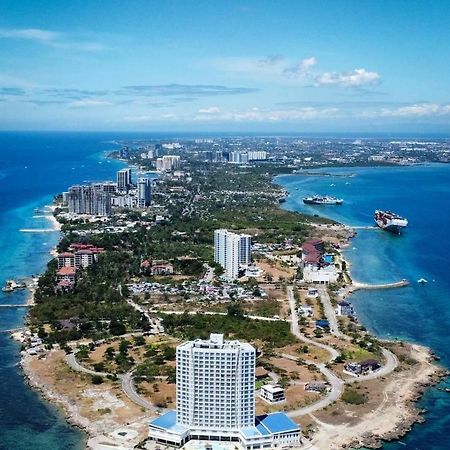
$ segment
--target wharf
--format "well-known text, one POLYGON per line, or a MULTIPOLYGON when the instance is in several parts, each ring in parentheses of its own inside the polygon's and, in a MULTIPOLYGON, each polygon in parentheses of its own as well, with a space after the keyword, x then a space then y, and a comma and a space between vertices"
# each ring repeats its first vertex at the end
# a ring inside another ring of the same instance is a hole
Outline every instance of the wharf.
POLYGON ((411 283, 408 280, 404 279, 396 282, 377 284, 372 284, 353 282, 351 288, 352 291, 363 289, 367 290, 384 289, 398 288, 407 286, 411 283))

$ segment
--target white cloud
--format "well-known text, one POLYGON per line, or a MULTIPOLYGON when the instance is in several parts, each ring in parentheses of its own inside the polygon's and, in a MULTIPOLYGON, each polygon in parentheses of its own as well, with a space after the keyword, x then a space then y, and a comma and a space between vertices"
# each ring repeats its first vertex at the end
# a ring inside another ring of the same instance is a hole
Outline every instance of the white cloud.
POLYGON ((305 58, 295 65, 284 69, 283 73, 288 76, 306 76, 313 68, 317 63, 316 57, 311 57, 309 58, 305 58))
POLYGON ((296 61, 285 57, 281 55, 272 55, 262 58, 251 57, 247 58, 223 58, 215 60, 215 65, 220 69, 232 73, 245 74, 253 76, 259 76, 271 78, 304 78, 308 76, 312 68, 318 63, 315 57, 311 57, 296 61))
POLYGON ((77 39, 73 40, 69 38, 65 34, 49 30, 33 28, 15 29, 8 29, 0 28, 0 39, 18 39, 32 41, 55 48, 68 49, 91 52, 100 51, 106 49, 106 46, 100 43, 77 39))
POLYGON ((382 109, 379 115, 383 117, 418 117, 437 116, 450 115, 450 104, 442 105, 434 103, 419 103, 392 109, 387 109, 389 108, 382 109))
POLYGON ((37 41, 47 43, 55 40, 61 37, 59 33, 47 30, 31 28, 26 29, 0 29, 0 38, 8 38, 30 40, 37 41))
POLYGON ((203 114, 216 114, 220 112, 220 109, 216 106, 211 106, 211 107, 199 109, 198 113, 203 114))
POLYGON ((243 111, 225 111, 223 112, 219 110, 215 113, 197 115, 194 119, 195 121, 242 122, 268 122, 291 121, 304 121, 328 118, 336 118, 339 114, 339 108, 318 108, 308 107, 297 109, 276 110, 262 109, 254 107, 243 111))
POLYGON ((109 106, 113 104, 110 101, 94 99, 87 98, 85 99, 77 100, 69 103, 68 106, 71 107, 75 108, 92 107, 105 106, 109 106))
POLYGON ((363 68, 359 69, 356 69, 350 72, 326 72, 320 75, 315 78, 315 86, 329 86, 352 87, 360 87, 377 84, 380 82, 380 75, 376 72, 369 71, 363 68))

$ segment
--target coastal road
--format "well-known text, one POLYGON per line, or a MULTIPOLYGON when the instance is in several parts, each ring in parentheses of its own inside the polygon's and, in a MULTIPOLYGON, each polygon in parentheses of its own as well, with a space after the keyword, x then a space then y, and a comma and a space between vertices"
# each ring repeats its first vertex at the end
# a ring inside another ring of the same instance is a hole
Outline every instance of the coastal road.
POLYGON ((299 339, 304 342, 325 350, 330 353, 331 356, 330 361, 341 355, 338 351, 332 347, 322 343, 314 341, 314 340, 307 337, 300 332, 298 315, 297 311, 295 298, 293 292, 293 287, 288 285, 287 289, 288 299, 291 312, 291 333, 299 339))
POLYGON ((97 376, 105 377, 112 374, 110 374, 105 372, 97 372, 90 369, 86 368, 80 364, 76 358, 75 353, 70 353, 66 355, 65 360, 69 367, 78 372, 80 372, 92 375, 97 376))
POLYGON ((133 379, 133 370, 121 376, 122 384, 122 389, 126 395, 131 401, 140 406, 155 413, 158 412, 160 413, 163 409, 155 406, 155 405, 141 397, 139 395, 136 391, 133 379))
POLYGON ((324 311, 328 321, 330 325, 330 330, 332 334, 339 338, 348 340, 350 338, 346 336, 339 330, 339 326, 335 310, 331 302, 328 291, 326 286, 321 286, 317 288, 322 303, 324 307, 324 311))

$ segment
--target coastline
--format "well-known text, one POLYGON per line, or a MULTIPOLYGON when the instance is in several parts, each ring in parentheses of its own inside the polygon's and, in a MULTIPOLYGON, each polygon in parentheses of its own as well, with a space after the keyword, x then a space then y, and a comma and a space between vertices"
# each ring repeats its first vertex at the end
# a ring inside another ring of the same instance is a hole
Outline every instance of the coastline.
MULTIPOLYGON (((391 391, 391 395, 398 397, 398 404, 388 407, 384 404, 377 409, 378 421, 375 413, 363 418, 356 434, 361 433, 361 439, 354 439, 355 432, 346 435, 343 428, 342 438, 338 443, 344 448, 358 448, 364 446, 370 448, 379 448, 383 442, 399 439, 411 430, 412 424, 424 421, 421 412, 417 407, 416 402, 423 394, 427 387, 438 383, 441 378, 446 376, 443 370, 431 362, 433 358, 430 349, 418 345, 412 344, 417 353, 417 357, 422 359, 421 364, 429 369, 419 373, 407 383, 403 383, 401 373, 399 379, 390 381, 385 391, 391 391), (401 417, 400 422, 396 422, 395 417, 401 417)), ((78 407, 66 397, 57 393, 41 379, 34 374, 29 364, 31 358, 27 355, 22 355, 21 366, 24 374, 30 387, 39 391, 43 398, 56 405, 62 410, 67 422, 71 425, 81 429, 87 434, 85 446, 89 438, 93 438, 98 432, 93 423, 81 415, 78 407)), ((331 229, 349 231, 353 229, 345 224, 327 225, 312 225, 331 229)), ((56 207, 52 207, 52 215, 48 217, 54 225, 55 232, 60 230, 60 225, 53 213, 56 207)), ((351 265, 340 251, 342 261, 346 261, 348 274, 351 281, 351 265)), ((325 427, 323 430, 325 442, 329 442, 330 433, 325 427)), ((322 439, 319 433, 317 439, 322 439)), ((350 282, 349 287, 354 283, 350 282)))

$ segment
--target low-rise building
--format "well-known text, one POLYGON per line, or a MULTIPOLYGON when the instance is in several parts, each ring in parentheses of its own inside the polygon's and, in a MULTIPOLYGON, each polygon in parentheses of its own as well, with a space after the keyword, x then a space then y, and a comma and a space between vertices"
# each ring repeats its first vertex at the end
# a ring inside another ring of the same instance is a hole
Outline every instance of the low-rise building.
POLYGON ((379 362, 373 359, 369 359, 359 362, 347 362, 344 366, 344 373, 357 377, 369 374, 378 370, 381 366, 379 362))
POLYGON ((269 403, 278 403, 282 402, 286 400, 285 394, 285 390, 281 386, 277 385, 268 384, 261 387, 260 397, 264 400, 269 403))
POLYGON ((338 303, 336 311, 338 316, 345 316, 350 317, 354 315, 354 311, 353 307, 349 302, 345 301, 342 301, 338 303))

